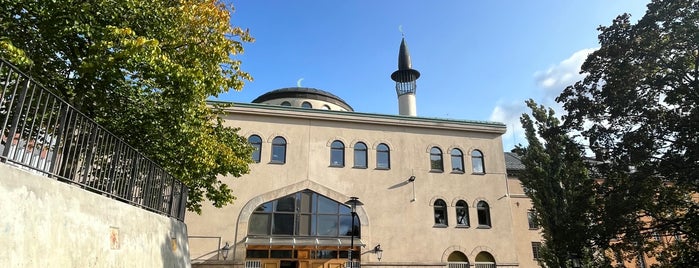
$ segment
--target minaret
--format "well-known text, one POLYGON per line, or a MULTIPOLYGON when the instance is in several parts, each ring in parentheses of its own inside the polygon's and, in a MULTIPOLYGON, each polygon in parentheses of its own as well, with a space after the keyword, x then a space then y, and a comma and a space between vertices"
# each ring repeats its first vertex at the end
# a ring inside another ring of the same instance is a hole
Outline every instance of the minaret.
POLYGON ((396 91, 398 96, 399 108, 399 115, 417 116, 416 109, 416 100, 415 96, 416 90, 416 80, 420 77, 420 73, 416 70, 412 69, 411 58, 404 38, 402 38, 398 58, 398 70, 392 73, 391 77, 396 83, 396 91))

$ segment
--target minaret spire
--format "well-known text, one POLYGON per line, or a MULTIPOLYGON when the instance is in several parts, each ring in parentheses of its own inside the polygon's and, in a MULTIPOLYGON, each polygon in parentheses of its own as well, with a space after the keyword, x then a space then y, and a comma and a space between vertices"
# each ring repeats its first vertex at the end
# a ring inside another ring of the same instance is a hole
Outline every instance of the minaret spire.
POLYGON ((396 90, 399 102, 399 114, 401 115, 416 116, 416 101, 415 97, 416 89, 416 80, 420 77, 420 73, 416 70, 412 69, 412 65, 410 56, 404 36, 403 37, 400 46, 398 58, 398 70, 392 73, 391 79, 396 82, 396 90))

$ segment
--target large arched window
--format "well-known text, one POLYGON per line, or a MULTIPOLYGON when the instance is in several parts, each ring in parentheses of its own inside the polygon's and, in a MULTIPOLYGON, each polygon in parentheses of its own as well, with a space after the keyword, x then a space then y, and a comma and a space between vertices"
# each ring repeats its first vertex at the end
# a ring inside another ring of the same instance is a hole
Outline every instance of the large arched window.
POLYGON ((344 167, 345 161, 345 148, 344 143, 338 140, 336 140, 331 143, 330 164, 330 166, 337 167, 344 167))
POLYGON ((367 168, 368 161, 367 160, 367 145, 361 142, 357 142, 354 146, 354 167, 357 168, 367 168))
POLYGON ((430 151, 430 171, 435 172, 443 172, 444 168, 443 167, 443 163, 442 150, 438 147, 432 147, 430 151))
POLYGON ((473 173, 485 173, 484 161, 484 157, 480 150, 473 150, 471 154, 472 165, 473 173))
POLYGON ((437 199, 434 203, 434 213, 435 227, 444 227, 448 226, 447 209, 447 207, 445 201, 441 199, 437 199))
POLYGON ((456 227, 469 227, 470 223, 469 222, 469 218, 468 207, 466 202, 462 200, 458 200, 456 204, 455 208, 457 223, 456 227))
POLYGON ((455 148, 451 150, 451 162, 452 172, 457 173, 463 173, 464 171, 463 154, 461 150, 455 148))
POLYGON ((479 201, 477 205, 477 211, 479 228, 489 228, 493 225, 491 225, 490 211, 488 203, 484 201, 479 201))
POLYGON ((256 208, 250 218, 248 226, 248 235, 258 237, 290 236, 307 237, 350 237, 354 228, 355 237, 360 237, 359 218, 355 217, 355 225, 352 229, 352 217, 350 207, 308 190, 305 190, 263 204, 256 208))
POLYGON ((272 150, 271 163, 278 163, 282 164, 285 163, 286 153, 286 147, 287 143, 285 139, 280 136, 278 136, 273 139, 272 146, 272 150))
POLYGON ((377 164, 377 169, 390 169, 390 150, 389 148, 386 144, 382 143, 377 146, 377 151, 376 155, 377 159, 376 158, 377 164))
POLYGON ((253 150, 252 157, 254 162, 259 163, 261 159, 261 151, 262 139, 257 135, 252 135, 248 138, 248 142, 254 147, 254 152, 253 150))

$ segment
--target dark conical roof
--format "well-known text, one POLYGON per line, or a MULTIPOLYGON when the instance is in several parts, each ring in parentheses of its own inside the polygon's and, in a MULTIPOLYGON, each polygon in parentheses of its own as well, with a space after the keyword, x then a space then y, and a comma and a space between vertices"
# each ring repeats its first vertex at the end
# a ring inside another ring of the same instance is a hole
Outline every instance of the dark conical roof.
POLYGON ((410 56, 407 45, 404 38, 402 38, 399 51, 398 60, 398 70, 392 73, 391 77, 393 81, 400 82, 408 82, 417 80, 421 74, 416 70, 412 69, 411 57, 410 56))

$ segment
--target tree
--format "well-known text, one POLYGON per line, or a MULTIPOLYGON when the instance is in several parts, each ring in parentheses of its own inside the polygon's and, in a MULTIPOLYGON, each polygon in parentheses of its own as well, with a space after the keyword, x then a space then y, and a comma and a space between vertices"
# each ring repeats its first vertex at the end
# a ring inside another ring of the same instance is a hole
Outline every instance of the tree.
POLYGON ((252 149, 237 133, 237 129, 224 125, 217 117, 217 110, 207 106, 206 99, 232 89, 241 90, 244 81, 252 78, 240 69, 240 62, 233 57, 243 52, 242 43, 252 41, 248 31, 230 25, 230 13, 232 9, 217 1, 197 0, 146 0, 46 1, 0 0, 0 56, 12 60, 45 86, 54 90, 83 112, 165 168, 169 172, 189 186, 188 210, 200 212, 202 203, 206 198, 218 207, 231 203, 234 198, 229 188, 217 178, 221 175, 239 176, 248 172, 252 149))
POLYGON ((599 170, 605 181, 601 191, 605 198, 604 214, 607 218, 600 243, 613 238, 623 238, 614 246, 631 255, 665 249, 659 259, 664 265, 691 266, 699 262, 699 151, 699 0, 654 0, 649 4, 646 14, 635 24, 631 23, 629 14, 619 15, 610 26, 600 27, 599 40, 601 47, 587 58, 580 71, 588 76, 568 88, 557 98, 568 112, 565 118, 565 125, 580 131, 603 162, 599 170), (673 245, 650 242, 653 232, 661 235, 677 233, 681 239, 673 245))
POLYGON ((562 127, 552 110, 539 106, 532 100, 527 100, 527 105, 531 109, 534 120, 527 114, 523 114, 520 120, 525 131, 528 147, 518 145, 513 151, 521 156, 525 169, 520 175, 520 179, 527 195, 531 198, 533 206, 537 213, 537 220, 541 228, 544 241, 541 252, 542 256, 542 262, 548 267, 567 267, 572 256, 576 255, 589 262, 593 257, 591 249, 591 240, 588 236, 592 233, 593 219, 593 213, 596 209, 595 190, 596 183, 590 176, 583 160, 583 149, 567 133, 566 129, 562 127))

